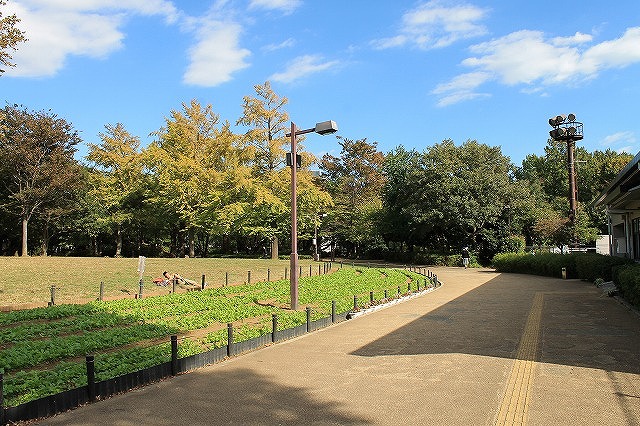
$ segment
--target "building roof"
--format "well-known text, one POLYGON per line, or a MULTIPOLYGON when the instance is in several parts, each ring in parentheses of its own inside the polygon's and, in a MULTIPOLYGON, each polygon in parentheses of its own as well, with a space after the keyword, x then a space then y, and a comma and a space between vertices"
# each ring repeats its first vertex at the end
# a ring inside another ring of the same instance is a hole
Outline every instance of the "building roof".
POLYGON ((594 204, 595 206, 604 205, 613 207, 624 206, 629 200, 640 200, 640 153, 638 153, 623 169, 609 185, 597 198, 594 204))

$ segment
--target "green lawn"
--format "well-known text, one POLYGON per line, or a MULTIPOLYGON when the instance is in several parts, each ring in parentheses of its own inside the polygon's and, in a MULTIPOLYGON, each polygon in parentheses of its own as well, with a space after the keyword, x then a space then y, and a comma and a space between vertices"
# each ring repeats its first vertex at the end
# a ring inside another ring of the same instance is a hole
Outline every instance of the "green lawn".
MULTIPOLYGON (((104 294, 106 298, 119 297, 132 297, 139 291, 138 258, 46 257, 0 257, 0 270, 4 274, 0 284, 0 306, 30 303, 46 304, 50 299, 50 288, 53 284, 56 288, 56 303, 85 302, 98 298, 100 283, 104 281, 104 294)), ((250 270, 252 282, 267 280, 268 269, 272 281, 284 278, 285 269, 289 267, 289 260, 208 258, 147 258, 144 276, 144 294, 167 293, 170 289, 153 285, 152 280, 166 270, 200 283, 203 273, 210 288, 225 285, 225 276, 228 272, 230 285, 246 282, 250 270)), ((313 275, 317 274, 320 263, 301 259, 300 264, 303 268, 303 276, 308 276, 311 264, 313 275)))

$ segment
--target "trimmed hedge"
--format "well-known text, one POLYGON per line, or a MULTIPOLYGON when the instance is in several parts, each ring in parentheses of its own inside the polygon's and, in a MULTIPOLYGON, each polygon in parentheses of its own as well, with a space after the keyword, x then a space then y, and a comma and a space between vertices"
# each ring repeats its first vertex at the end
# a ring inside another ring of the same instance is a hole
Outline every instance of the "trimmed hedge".
POLYGON ((576 253, 567 255, 550 253, 532 254, 501 253, 495 256, 493 260, 493 266, 499 272, 509 272, 547 276, 561 278, 563 266, 567 271, 567 278, 576 278, 591 281, 601 278, 606 281, 614 281, 625 299, 634 305, 640 307, 640 266, 628 259, 618 257, 588 253, 576 253))
POLYGON ((617 266, 613 268, 613 281, 615 282, 623 297, 633 305, 640 308, 640 265, 634 264, 627 265, 617 266))
MULTIPOLYGON (((420 265, 441 266, 457 267, 462 265, 462 258, 461 254, 442 254, 417 251, 415 252, 388 252, 383 254, 383 258, 388 261, 395 262, 408 263, 420 265)), ((470 267, 476 268, 481 266, 475 254, 471 252, 470 267)))
POLYGON ((499 272, 511 272, 547 276, 561 278, 563 266, 567 271, 567 278, 577 278, 590 281, 601 278, 607 281, 613 280, 613 268, 617 266, 633 264, 629 259, 591 253, 557 254, 551 253, 529 254, 503 253, 495 256, 493 260, 493 266, 499 272))

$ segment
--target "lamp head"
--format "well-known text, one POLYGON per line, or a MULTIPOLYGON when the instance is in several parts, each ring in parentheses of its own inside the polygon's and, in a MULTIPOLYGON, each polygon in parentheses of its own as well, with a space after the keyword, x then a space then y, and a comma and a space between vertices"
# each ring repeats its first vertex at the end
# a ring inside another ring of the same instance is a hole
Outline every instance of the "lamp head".
POLYGON ((316 123, 314 131, 319 134, 322 135, 334 133, 338 131, 338 127, 335 121, 324 121, 324 122, 316 123))

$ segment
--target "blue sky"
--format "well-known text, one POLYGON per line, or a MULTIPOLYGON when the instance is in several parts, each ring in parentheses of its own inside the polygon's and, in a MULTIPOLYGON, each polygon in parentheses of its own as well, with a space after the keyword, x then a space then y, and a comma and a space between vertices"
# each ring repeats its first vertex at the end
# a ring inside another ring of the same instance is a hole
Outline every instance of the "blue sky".
MULTIPOLYGON (((105 124, 121 123, 145 145, 153 139, 148 134, 161 128, 166 116, 194 98, 213 107, 220 117, 234 124, 242 113, 242 97, 254 94, 253 86, 269 80, 277 93, 290 99, 287 110, 298 126, 304 128, 329 119, 338 122, 341 137, 376 141, 384 153, 399 145, 422 150, 449 137, 459 144, 471 138, 498 147, 518 165, 528 153, 542 154, 548 138, 548 117, 573 112, 584 125, 584 140, 579 143, 590 150, 610 148, 635 154, 640 150, 640 1, 537 1, 291 0, 125 0, 9 0, 2 14, 17 13, 29 40, 13 56, 17 65, 0 76, 0 101, 21 104, 33 110, 50 109, 75 125, 85 142, 97 143, 105 124)), ((310 135, 304 143, 316 155, 339 152, 335 137, 310 135)))

